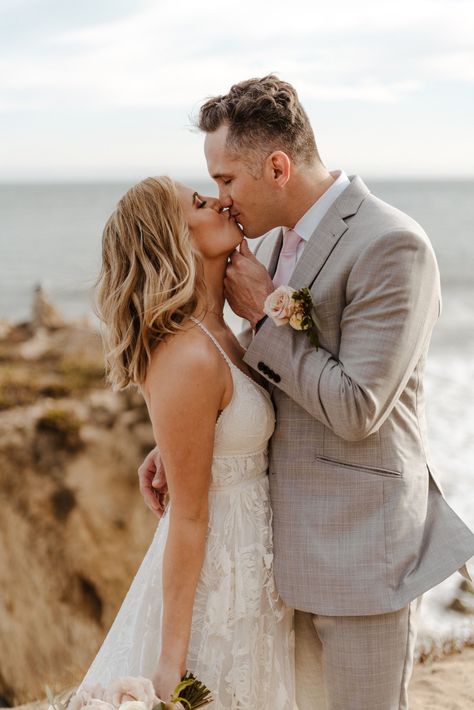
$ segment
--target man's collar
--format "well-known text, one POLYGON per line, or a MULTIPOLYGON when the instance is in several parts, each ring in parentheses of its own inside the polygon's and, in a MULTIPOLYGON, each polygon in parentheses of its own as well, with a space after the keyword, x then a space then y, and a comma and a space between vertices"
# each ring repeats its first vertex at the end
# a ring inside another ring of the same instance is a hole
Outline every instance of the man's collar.
MULTIPOLYGON (((331 185, 306 212, 295 225, 294 230, 303 240, 308 241, 318 225, 331 206, 335 201, 350 184, 349 179, 344 171, 332 171, 331 174, 335 179, 331 185)), ((283 226, 283 237, 289 228, 283 226)))

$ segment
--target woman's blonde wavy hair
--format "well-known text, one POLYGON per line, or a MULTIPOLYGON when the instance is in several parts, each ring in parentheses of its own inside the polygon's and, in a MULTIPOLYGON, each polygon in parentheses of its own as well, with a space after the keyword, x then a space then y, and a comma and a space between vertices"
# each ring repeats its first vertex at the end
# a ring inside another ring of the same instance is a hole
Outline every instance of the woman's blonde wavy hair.
POLYGON ((121 199, 105 225, 102 241, 102 266, 96 285, 96 311, 103 324, 102 332, 105 349, 107 376, 114 389, 121 390, 133 384, 140 385, 145 379, 153 348, 166 336, 180 331, 195 310, 203 294, 203 286, 199 275, 199 256, 194 248, 175 185, 169 177, 146 178, 131 188, 121 199))

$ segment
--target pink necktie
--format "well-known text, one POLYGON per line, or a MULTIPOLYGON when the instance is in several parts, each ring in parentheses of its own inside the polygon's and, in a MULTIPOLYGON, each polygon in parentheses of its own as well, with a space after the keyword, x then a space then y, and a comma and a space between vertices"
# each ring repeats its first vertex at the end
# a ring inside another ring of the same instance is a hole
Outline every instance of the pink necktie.
POLYGON ((283 243, 273 281, 276 288, 282 285, 287 285, 296 265, 297 259, 297 252, 299 244, 304 240, 293 230, 289 229, 283 237, 283 243))

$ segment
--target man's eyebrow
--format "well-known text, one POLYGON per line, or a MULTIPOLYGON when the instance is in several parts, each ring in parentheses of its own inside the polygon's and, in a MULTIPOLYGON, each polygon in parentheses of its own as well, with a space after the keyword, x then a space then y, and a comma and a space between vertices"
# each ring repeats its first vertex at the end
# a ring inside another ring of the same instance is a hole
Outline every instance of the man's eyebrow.
POLYGON ((228 174, 226 173, 215 173, 211 174, 211 177, 216 180, 224 177, 228 177, 228 174))

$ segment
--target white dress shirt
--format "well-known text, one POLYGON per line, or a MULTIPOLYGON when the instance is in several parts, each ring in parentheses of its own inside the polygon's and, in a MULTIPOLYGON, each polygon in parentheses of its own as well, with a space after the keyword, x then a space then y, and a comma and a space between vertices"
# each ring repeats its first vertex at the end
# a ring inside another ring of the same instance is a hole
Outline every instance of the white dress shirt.
MULTIPOLYGON (((340 195, 350 184, 349 179, 344 171, 332 171, 331 174, 335 179, 333 183, 307 211, 300 219, 294 227, 294 231, 304 240, 299 244, 297 252, 297 262, 302 254, 306 244, 325 215, 335 201, 340 195)), ((283 237, 289 228, 283 226, 283 237)))

